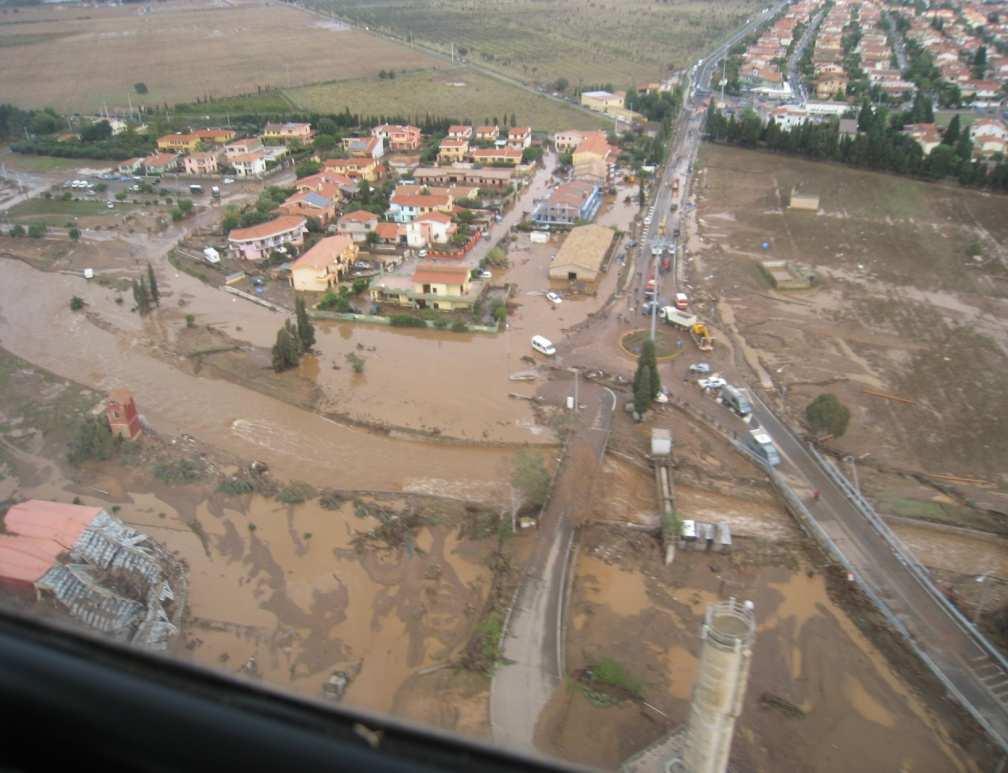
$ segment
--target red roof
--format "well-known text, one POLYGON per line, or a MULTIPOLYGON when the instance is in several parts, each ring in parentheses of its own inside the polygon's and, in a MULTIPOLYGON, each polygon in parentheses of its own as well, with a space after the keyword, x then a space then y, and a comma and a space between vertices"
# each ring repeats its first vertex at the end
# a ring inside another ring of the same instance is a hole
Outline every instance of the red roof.
POLYGON ((234 229, 230 232, 228 237, 230 241, 244 241, 261 239, 287 232, 292 231, 300 227, 304 227, 307 221, 303 216, 284 215, 264 223, 246 228, 234 229))
POLYGON ((0 577, 6 580, 11 580, 27 583, 35 583, 47 572, 64 550, 59 544, 52 540, 0 535, 0 577))
POLYGON ((452 222, 452 218, 448 215, 442 212, 431 212, 417 218, 417 222, 428 222, 432 221, 446 224, 452 222))
POLYGON ((400 234, 400 227, 397 223, 384 222, 376 224, 375 231, 380 238, 385 239, 397 239, 400 234))
POLYGON ((292 264, 292 270, 303 268, 323 269, 339 260, 343 253, 354 244, 352 239, 345 235, 338 235, 324 238, 319 241, 292 264))
POLYGON ((402 206, 415 207, 432 207, 430 208, 450 206, 451 199, 450 195, 435 194, 411 194, 394 192, 390 198, 390 203, 402 206))
POLYGON ((413 277, 414 282, 420 284, 436 284, 459 285, 464 284, 471 270, 465 266, 444 266, 436 264, 420 264, 415 270, 413 277))
POLYGON ((52 540, 68 549, 74 545, 81 534, 102 511, 102 508, 68 504, 42 500, 30 500, 11 507, 4 518, 4 526, 8 533, 29 537, 52 540))
POLYGON ((346 222, 344 221, 366 223, 377 219, 377 215, 371 212, 361 209, 345 214, 340 218, 340 222, 346 222))

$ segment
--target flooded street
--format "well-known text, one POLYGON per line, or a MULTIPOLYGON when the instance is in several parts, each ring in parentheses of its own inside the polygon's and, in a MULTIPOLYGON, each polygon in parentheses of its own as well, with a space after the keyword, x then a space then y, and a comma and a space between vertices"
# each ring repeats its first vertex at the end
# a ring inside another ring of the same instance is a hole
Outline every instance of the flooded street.
MULTIPOLYGON (((320 486, 383 490, 436 490, 440 487, 481 499, 494 496, 496 482, 507 476, 508 451, 466 448, 394 439, 339 425, 317 415, 228 382, 189 375, 146 353, 143 344, 144 327, 164 324, 156 314, 144 321, 110 301, 110 291, 73 277, 39 272, 17 261, 5 261, 5 280, 0 286, 0 342, 12 352, 62 376, 103 391, 118 387, 131 389, 146 420, 161 434, 188 433, 239 458, 266 460, 278 478, 298 478, 320 486), (85 315, 68 310, 69 297, 79 294, 105 322, 92 323, 85 315)), ((163 331, 154 329, 151 338, 163 338, 163 331)))

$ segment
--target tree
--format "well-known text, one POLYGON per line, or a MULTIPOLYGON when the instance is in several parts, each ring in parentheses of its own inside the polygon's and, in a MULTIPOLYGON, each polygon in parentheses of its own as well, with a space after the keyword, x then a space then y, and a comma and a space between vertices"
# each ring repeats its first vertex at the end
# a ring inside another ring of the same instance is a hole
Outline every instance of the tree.
POLYGON ((10 236, 16 238, 23 237, 25 234, 25 230, 23 226, 19 224, 15 224, 10 230, 10 236))
POLYGON ((28 236, 35 239, 42 238, 47 233, 47 227, 41 223, 33 223, 29 225, 28 232, 28 236))
POLYGON ((160 305, 160 296, 156 278, 152 265, 148 261, 147 268, 147 279, 150 297, 154 304, 159 307, 160 305))
POLYGON ((545 503, 549 492, 550 482, 550 477, 541 454, 527 449, 523 449, 516 452, 512 460, 511 482, 513 489, 521 495, 522 505, 519 509, 539 510, 545 503))
POLYGON ((944 133, 942 139, 942 143, 949 146, 953 146, 957 143, 960 133, 960 118, 958 114, 954 115, 944 133))
POLYGON ((276 341, 272 349, 272 368, 278 373, 296 366, 298 362, 299 356, 295 343, 290 334, 287 324, 278 330, 276 341))
POLYGON ((367 234, 365 240, 366 244, 370 247, 372 247, 378 243, 380 239, 376 231, 370 230, 367 234))
POLYGON ((555 91, 560 92, 566 92, 569 86, 569 82, 567 78, 560 77, 555 81, 553 85, 555 91))
POLYGON ((639 186, 638 199, 638 203, 640 208, 644 207, 646 203, 646 195, 643 181, 642 180, 639 186))
POLYGON ((133 85, 135 92, 139 94, 148 94, 148 88, 146 84, 142 82, 138 82, 133 85))
POLYGON ((68 234, 69 238, 73 241, 77 241, 80 239, 81 233, 79 229, 75 227, 68 228, 68 234))
POLYGON ((308 316, 304 299, 301 297, 296 298, 296 306, 297 334, 301 344, 301 348, 305 351, 309 351, 313 346, 316 340, 315 331, 314 327, 308 316))
POLYGON ((835 395, 828 393, 818 395, 807 407, 805 413, 806 419, 811 427, 816 431, 830 434, 835 438, 841 437, 847 429, 850 417, 849 411, 838 399, 835 395))
POLYGON ((182 211, 184 215, 189 215, 193 211, 194 205, 193 200, 186 198, 179 198, 177 201, 178 208, 182 211))
POLYGON ((983 79, 986 73, 987 65, 987 47, 982 45, 978 47, 973 59, 972 65, 973 75, 975 79, 983 79))
POLYGON ((120 441, 119 437, 113 434, 105 417, 87 417, 79 426, 76 433, 69 443, 67 454, 68 461, 74 465, 78 465, 85 461, 92 460, 106 460, 112 457, 119 445, 120 441))
POLYGON ((299 178, 313 175, 317 173, 321 170, 321 163, 310 159, 306 159, 297 163, 295 167, 296 176, 299 178))
POLYGON ((661 381, 657 366, 655 347, 654 343, 651 339, 647 339, 643 344, 639 362, 648 368, 650 372, 650 378, 652 390, 651 398, 654 399, 661 392, 661 381))
POLYGON ((651 371, 647 366, 639 362, 634 378, 633 389, 633 400, 634 412, 638 417, 643 416, 649 407, 653 399, 653 391, 651 383, 651 371))
POLYGON ((510 123, 510 127, 515 128, 517 125, 516 115, 515 112, 511 112, 510 123))
POLYGON ((132 290, 137 310, 143 316, 150 312, 151 304, 150 295, 144 277, 139 280, 133 280, 132 285, 132 290))
POLYGON ((75 295, 71 298, 69 306, 72 311, 79 311, 84 307, 85 303, 81 297, 75 295))
POLYGON ((85 142, 96 142, 110 139, 112 136, 112 129, 110 123, 106 120, 102 120, 85 126, 81 131, 80 136, 81 140, 85 142))
POLYGON ((537 162, 543 157, 543 148, 540 146, 531 146, 523 150, 522 159, 523 163, 537 162))

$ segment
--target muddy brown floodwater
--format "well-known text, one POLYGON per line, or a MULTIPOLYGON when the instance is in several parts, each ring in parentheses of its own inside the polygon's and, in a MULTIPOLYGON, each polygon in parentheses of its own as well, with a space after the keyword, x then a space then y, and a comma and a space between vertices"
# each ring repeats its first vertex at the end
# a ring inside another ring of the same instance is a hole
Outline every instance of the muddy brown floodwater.
POLYGON ((657 544, 652 538, 602 526, 591 526, 583 533, 573 582, 566 664, 571 674, 610 656, 643 681, 643 698, 669 715, 665 722, 628 701, 609 707, 596 706, 573 681, 558 691, 539 724, 539 747, 578 762, 613 768, 684 721, 698 665, 700 625, 707 603, 729 596, 754 600, 758 626, 751 672, 743 712, 737 726, 732 756, 739 769, 766 771, 912 770, 916 773, 975 770, 927 704, 829 595, 824 578, 807 565, 799 549, 772 562, 751 563, 753 553, 765 550, 757 541, 740 539, 732 556, 680 553, 670 568, 661 563, 657 544), (760 703, 765 692, 796 706, 803 714, 795 718, 760 703))
MULTIPOLYGON (((126 386, 135 395, 141 412, 155 430, 164 434, 189 433, 242 459, 259 458, 269 463, 278 478, 298 478, 320 486, 383 490, 412 490, 485 499, 494 497, 498 482, 507 475, 509 452, 501 449, 453 447, 439 444, 399 440, 341 426, 312 413, 230 383, 189 375, 150 355, 145 348, 145 327, 165 324, 156 316, 142 321, 113 303, 109 291, 75 277, 41 272, 17 261, 4 261, 5 280, 0 285, 0 341, 10 351, 57 374, 100 390, 126 386), (92 323, 85 314, 69 312, 69 299, 74 294, 82 296, 92 309, 115 324, 92 323)), ((154 329, 148 337, 162 341, 165 333, 154 329)))

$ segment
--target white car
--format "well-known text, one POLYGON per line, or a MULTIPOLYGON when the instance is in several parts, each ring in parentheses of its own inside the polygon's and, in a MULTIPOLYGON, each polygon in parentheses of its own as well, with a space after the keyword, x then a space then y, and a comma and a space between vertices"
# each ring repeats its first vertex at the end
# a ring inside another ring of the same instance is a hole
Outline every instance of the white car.
POLYGON ((485 270, 481 270, 479 274, 480 279, 484 280, 488 280, 493 278, 492 272, 485 270))
POLYGON ((707 374, 711 372, 711 367, 708 363, 704 362, 700 362, 689 365, 689 372, 694 373, 707 374))
POLYGON ((225 185, 231 184, 235 182, 234 178, 228 177, 224 177, 222 181, 225 185))
POLYGON ((418 258, 423 258, 427 257, 428 253, 426 249, 420 249, 417 253, 418 258))
POLYGON ((545 296, 548 302, 555 304, 559 304, 562 303, 562 298, 556 292, 548 291, 545 296))
POLYGON ((652 221, 652 217, 650 215, 646 217, 645 216, 644 222, 643 220, 645 226, 650 226, 650 225, 652 221))
POLYGON ((716 375, 710 377, 698 380, 698 385, 703 389, 720 389, 727 385, 726 380, 716 375))
POLYGON ((107 201, 105 206, 109 209, 113 209, 115 208, 115 204, 111 201, 107 201))

